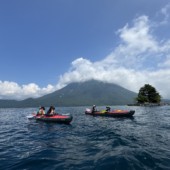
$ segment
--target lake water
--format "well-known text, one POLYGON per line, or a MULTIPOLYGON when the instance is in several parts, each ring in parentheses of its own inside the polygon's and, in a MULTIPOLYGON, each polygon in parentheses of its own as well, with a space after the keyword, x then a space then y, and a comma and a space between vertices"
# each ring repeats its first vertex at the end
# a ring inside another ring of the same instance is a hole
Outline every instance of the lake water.
MULTIPOLYGON (((34 120, 27 120, 26 116, 36 110, 36 108, 0 109, 0 170, 82 170, 152 170, 170 170, 170 106, 152 107, 139 107, 117 106, 113 106, 112 109, 123 109, 134 110, 136 111, 133 119, 127 118, 94 117, 89 115, 85 115, 84 112, 86 107, 60 107, 55 109, 62 113, 71 113, 73 116, 73 120, 70 125, 52 123, 38 122, 34 120)), ((104 107, 100 107, 102 110, 104 107)))

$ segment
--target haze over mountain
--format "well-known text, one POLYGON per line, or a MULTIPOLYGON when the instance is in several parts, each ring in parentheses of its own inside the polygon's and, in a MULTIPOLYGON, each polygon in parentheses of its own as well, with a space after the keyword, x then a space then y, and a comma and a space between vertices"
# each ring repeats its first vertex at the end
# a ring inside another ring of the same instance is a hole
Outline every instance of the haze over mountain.
POLYGON ((88 81, 79 83, 72 83, 61 89, 54 92, 41 97, 35 99, 31 98, 24 100, 20 101, 12 100, 0 100, 0 107, 39 107, 40 105, 47 106, 53 105, 56 106, 86 106, 95 104, 96 105, 118 105, 133 104, 134 100, 137 95, 137 94, 122 87, 118 85, 110 83, 106 83, 99 81, 93 80, 88 81))

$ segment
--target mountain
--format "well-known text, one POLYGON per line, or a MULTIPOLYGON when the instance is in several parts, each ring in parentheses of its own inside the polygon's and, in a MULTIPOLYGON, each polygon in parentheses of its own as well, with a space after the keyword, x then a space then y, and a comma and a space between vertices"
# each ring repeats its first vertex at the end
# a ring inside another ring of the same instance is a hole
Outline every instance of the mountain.
POLYGON ((137 95, 137 94, 122 87, 118 85, 110 83, 106 83, 99 81, 93 80, 88 81, 79 83, 72 83, 61 89, 54 92, 38 98, 34 99, 30 98, 25 100, 20 101, 8 100, 0 100, 0 107, 39 107, 40 105, 47 106, 53 105, 56 106, 86 106, 95 104, 96 105, 119 105, 132 104, 134 103, 134 99, 137 95))

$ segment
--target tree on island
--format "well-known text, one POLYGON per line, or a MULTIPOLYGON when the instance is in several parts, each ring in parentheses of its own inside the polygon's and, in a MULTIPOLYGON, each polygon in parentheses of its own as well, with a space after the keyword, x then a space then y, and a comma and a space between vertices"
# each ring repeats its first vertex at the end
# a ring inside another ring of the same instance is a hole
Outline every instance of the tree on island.
POLYGON ((140 88, 138 95, 136 99, 137 102, 141 104, 148 103, 160 103, 161 99, 161 97, 157 91, 154 87, 148 84, 145 84, 144 86, 140 88))

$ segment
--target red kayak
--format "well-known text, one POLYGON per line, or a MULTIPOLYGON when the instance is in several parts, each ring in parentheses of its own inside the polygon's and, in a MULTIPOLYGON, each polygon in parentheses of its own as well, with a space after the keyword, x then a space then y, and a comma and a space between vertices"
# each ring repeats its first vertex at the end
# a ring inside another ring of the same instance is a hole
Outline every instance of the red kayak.
POLYGON ((130 111, 126 110, 119 110, 105 111, 106 110, 100 111, 96 111, 92 112, 91 109, 86 109, 85 114, 89 115, 98 116, 114 117, 132 117, 134 115, 135 111, 133 110, 128 110, 130 111))
POLYGON ((29 119, 34 119, 40 121, 48 122, 52 122, 61 123, 70 124, 70 122, 71 122, 73 118, 72 115, 68 114, 56 114, 51 116, 43 115, 39 115, 33 114, 29 116, 26 117, 29 119))

